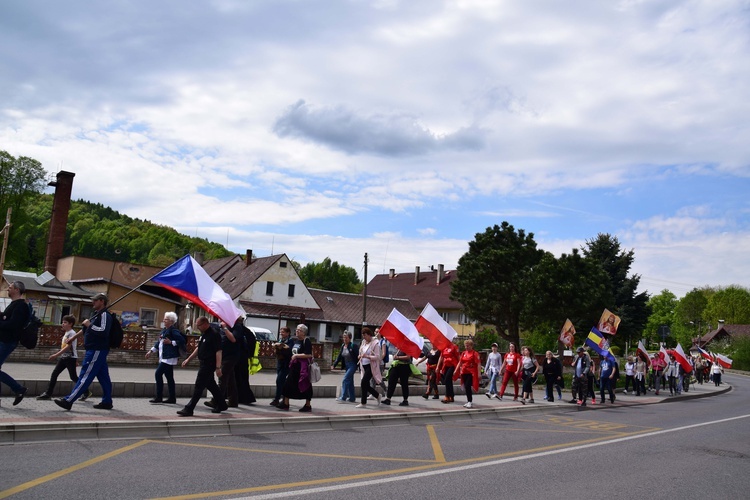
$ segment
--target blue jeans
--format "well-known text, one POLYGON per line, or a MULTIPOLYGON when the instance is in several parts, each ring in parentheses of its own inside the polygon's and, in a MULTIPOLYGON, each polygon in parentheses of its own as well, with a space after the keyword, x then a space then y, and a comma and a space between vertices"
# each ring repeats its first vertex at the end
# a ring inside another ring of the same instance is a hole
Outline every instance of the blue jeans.
POLYGON ((492 395, 497 394, 497 380, 499 376, 499 372, 495 371, 492 371, 489 383, 487 392, 492 395))
POLYGON ((355 402, 354 375, 357 366, 357 362, 351 361, 346 363, 346 371, 343 378, 342 384, 341 399, 346 401, 347 399, 351 402, 355 402))
POLYGON ((282 367, 277 367, 276 387, 276 391, 274 399, 277 401, 282 401, 283 397, 282 393, 284 384, 289 373, 289 365, 282 367))
POLYGON ((112 385, 108 370, 106 359, 109 351, 105 350, 98 351, 92 350, 87 350, 85 354, 78 381, 70 394, 64 398, 70 403, 74 402, 87 391, 94 378, 98 380, 103 392, 102 403, 112 403, 112 385))
MULTIPOLYGON (((0 369, 8 357, 15 349, 18 345, 18 341, 13 342, 0 342, 0 369)), ((0 382, 6 384, 15 393, 19 393, 25 389, 7 373, 0 370, 0 382)))

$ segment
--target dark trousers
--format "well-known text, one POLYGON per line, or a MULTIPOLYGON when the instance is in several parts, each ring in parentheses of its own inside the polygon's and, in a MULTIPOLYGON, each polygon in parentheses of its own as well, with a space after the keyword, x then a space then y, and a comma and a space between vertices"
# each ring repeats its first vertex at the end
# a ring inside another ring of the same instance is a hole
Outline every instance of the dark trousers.
POLYGON ((546 390, 547 400, 551 402, 555 401, 554 396, 554 384, 559 383, 554 376, 545 377, 546 385, 546 390))
POLYGON ((46 393, 51 396, 56 385, 58 376, 65 370, 67 369, 71 381, 77 382, 79 378, 76 371, 76 366, 77 358, 69 357, 64 358, 58 358, 56 365, 52 372, 46 393))
POLYGON ((409 365, 404 363, 405 364, 399 364, 391 367, 389 371, 387 391, 387 399, 391 398, 395 392, 396 386, 398 384, 402 387, 402 396, 405 401, 408 400, 409 394, 409 387, 408 382, 411 372, 409 365))
POLYGON ((472 394, 473 386, 473 376, 471 373, 461 374, 461 383, 464 388, 468 402, 473 402, 473 392, 472 394))
POLYGON ((606 401, 605 390, 608 392, 611 402, 614 402, 615 398, 612 385, 615 382, 607 377, 601 377, 600 380, 600 397, 602 402, 606 401))
POLYGON ((625 381, 625 385, 624 390, 627 392, 632 382, 633 389, 635 392, 637 383, 633 375, 626 375, 625 381))
MULTIPOLYGON (((222 374, 219 380, 219 387, 222 394, 222 401, 226 399, 230 407, 238 407, 238 395, 235 374, 235 368, 237 363, 237 359, 230 359, 222 359, 222 374)), ((215 399, 214 402, 218 402, 215 399)))
POLYGON ((366 404, 368 394, 372 394, 375 398, 379 396, 378 392, 373 388, 371 387, 370 382, 373 378, 371 366, 368 364, 362 365, 361 394, 361 404, 366 404))
POLYGON ((572 391, 573 399, 577 399, 585 402, 587 398, 588 394, 588 376, 578 377, 574 376, 572 382, 572 391))
POLYGON ((276 386, 275 399, 276 401, 280 401, 282 398, 282 393, 285 382, 287 377, 289 373, 289 367, 288 363, 284 363, 285 366, 277 366, 276 386))
POLYGON ((194 410, 196 406, 203 394, 204 390, 208 389, 217 405, 218 408, 224 408, 224 399, 219 387, 214 378, 215 365, 208 365, 201 363, 197 373, 193 395, 185 407, 185 409, 194 410))
POLYGON ((447 398, 454 398, 453 376, 454 374, 455 368, 454 366, 450 366, 445 368, 442 379, 442 383, 445 385, 445 394, 447 398))
POLYGON ((175 383, 173 371, 174 366, 160 361, 155 371, 155 379, 156 399, 162 399, 163 395, 163 377, 165 377, 167 381, 168 393, 168 400, 175 400, 176 398, 175 383))
POLYGON ((234 369, 238 396, 238 400, 239 404, 248 405, 257 402, 249 382, 249 359, 247 355, 241 355, 234 369))

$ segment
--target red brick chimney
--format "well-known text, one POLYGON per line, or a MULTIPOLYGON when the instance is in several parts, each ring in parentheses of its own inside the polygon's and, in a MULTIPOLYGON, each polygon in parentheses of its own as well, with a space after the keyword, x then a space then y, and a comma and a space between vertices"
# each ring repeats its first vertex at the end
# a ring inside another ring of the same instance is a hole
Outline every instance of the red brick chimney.
POLYGON ((47 185, 55 187, 48 239, 47 244, 44 269, 54 275, 56 274, 58 260, 63 256, 66 230, 71 202, 72 186, 75 173, 64 171, 59 171, 55 182, 51 182, 47 185))

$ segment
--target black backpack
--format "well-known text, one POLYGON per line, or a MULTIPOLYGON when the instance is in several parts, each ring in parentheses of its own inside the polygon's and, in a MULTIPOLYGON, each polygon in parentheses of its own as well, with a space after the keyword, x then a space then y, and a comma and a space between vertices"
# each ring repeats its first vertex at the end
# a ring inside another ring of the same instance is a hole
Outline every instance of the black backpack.
POLYGON ((25 326, 23 327, 19 341, 19 343, 28 349, 33 349, 37 346, 39 328, 43 322, 40 319, 36 317, 35 313, 31 304, 27 304, 30 312, 29 319, 25 326))
POLYGON ((104 311, 108 313, 110 317, 112 322, 109 335, 109 344, 110 348, 119 348, 123 342, 124 333, 121 322, 117 318, 115 314, 104 311))

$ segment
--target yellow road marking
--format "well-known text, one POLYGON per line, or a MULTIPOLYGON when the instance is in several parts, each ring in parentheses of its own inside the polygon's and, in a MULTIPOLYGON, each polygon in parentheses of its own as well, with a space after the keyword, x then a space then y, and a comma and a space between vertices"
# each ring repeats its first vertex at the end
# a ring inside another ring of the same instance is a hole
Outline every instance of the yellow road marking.
POLYGON ((175 442, 152 440, 151 443, 174 446, 197 447, 224 450, 281 455, 290 455, 325 458, 336 458, 357 460, 380 461, 392 462, 396 461, 400 461, 412 463, 417 462, 434 463, 434 460, 409 459, 393 457, 383 457, 361 456, 300 452, 259 449, 195 443, 175 442))
POLYGON ((434 425, 428 425, 426 426, 436 461, 444 463, 446 460, 440 444, 434 429, 434 425))
POLYGON ((613 433, 617 436, 605 436, 584 440, 524 450, 513 451, 500 454, 452 461, 440 462, 406 468, 386 470, 346 476, 342 476, 290 483, 268 485, 220 491, 208 492, 168 497, 161 497, 154 500, 186 500, 219 496, 265 492, 276 490, 315 486, 334 483, 342 483, 388 475, 400 474, 473 463, 547 451, 593 443, 610 439, 614 437, 623 437, 647 433, 645 430, 631 433, 613 433))
POLYGON ((0 492, 0 499, 8 497, 39 485, 85 468, 139 447, 149 442, 149 440, 143 440, 136 443, 112 451, 100 456, 91 459, 78 464, 24 483, 20 485, 0 492))

